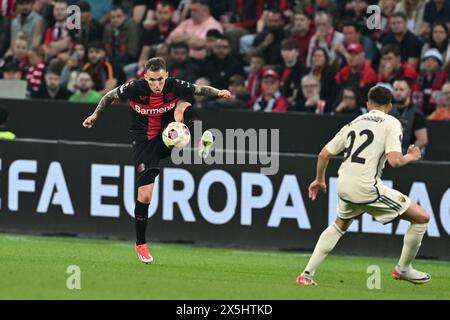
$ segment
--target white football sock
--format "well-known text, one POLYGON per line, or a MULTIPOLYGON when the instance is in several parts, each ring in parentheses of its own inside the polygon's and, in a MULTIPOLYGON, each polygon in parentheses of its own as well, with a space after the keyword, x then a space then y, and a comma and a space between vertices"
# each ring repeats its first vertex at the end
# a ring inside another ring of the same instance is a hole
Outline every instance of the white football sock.
POLYGON ((404 236, 404 242, 402 252, 399 260, 398 265, 401 271, 407 271, 411 267, 411 263, 416 256, 421 244, 422 239, 426 231, 428 223, 424 224, 411 224, 404 236))
POLYGON ((331 252, 337 243, 341 236, 345 234, 336 224, 332 224, 326 229, 322 233, 316 245, 312 255, 305 269, 303 274, 308 277, 313 277, 316 270, 329 253, 331 252))

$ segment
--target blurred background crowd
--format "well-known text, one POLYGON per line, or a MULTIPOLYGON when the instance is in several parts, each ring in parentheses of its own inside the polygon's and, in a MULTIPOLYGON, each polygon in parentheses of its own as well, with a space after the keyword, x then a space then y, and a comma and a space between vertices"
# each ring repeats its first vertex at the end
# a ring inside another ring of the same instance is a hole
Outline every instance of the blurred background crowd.
POLYGON ((419 146, 427 144, 425 119, 450 120, 450 0, 278 0, 125 0, 121 1, 111 0, 0 0, 0 77, 4 81, 26 81, 26 97, 96 103, 108 91, 130 79, 142 77, 145 60, 159 55, 167 59, 169 75, 195 83, 230 90, 234 97, 226 102, 197 97, 192 102, 198 108, 242 109, 258 112, 309 112, 319 114, 360 114, 367 112, 365 104, 368 90, 379 82, 393 90, 396 103, 392 113, 409 126, 408 133, 419 146), (75 15, 79 11, 79 26, 75 15), (376 4, 375 10, 366 10, 376 4))

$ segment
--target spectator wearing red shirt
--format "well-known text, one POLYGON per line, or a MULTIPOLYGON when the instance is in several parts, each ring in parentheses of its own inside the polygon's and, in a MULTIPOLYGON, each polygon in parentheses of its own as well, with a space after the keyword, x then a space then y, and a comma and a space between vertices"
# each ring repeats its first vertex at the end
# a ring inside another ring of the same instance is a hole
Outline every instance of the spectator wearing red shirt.
POLYGON ((31 92, 38 91, 41 85, 44 74, 45 66, 45 51, 41 46, 37 46, 30 49, 28 53, 28 59, 30 65, 27 72, 26 79, 28 83, 28 87, 31 92))
POLYGON ((236 14, 240 19, 233 24, 237 27, 245 28, 254 32, 256 29, 256 25, 258 20, 261 16, 263 12, 265 0, 229 0, 224 2, 224 7, 222 8, 223 12, 232 12, 236 14))
POLYGON ((412 91, 415 92, 420 90, 418 83, 418 78, 419 76, 415 68, 407 63, 402 63, 400 49, 397 45, 393 44, 389 44, 382 47, 381 52, 381 56, 379 68, 379 80, 382 82, 388 82, 391 84, 393 84, 395 80, 402 78, 406 78, 410 80, 412 84, 412 91))
POLYGON ((300 11, 294 12, 294 27, 289 37, 297 41, 299 50, 299 60, 300 64, 305 65, 307 60, 309 44, 312 37, 315 33, 315 28, 313 22, 313 16, 306 12, 300 11))
POLYGON ((278 69, 280 77, 281 91, 284 97, 291 103, 292 99, 295 89, 299 84, 302 77, 306 72, 304 65, 301 65, 298 59, 299 53, 299 49, 296 41, 288 38, 282 41, 281 46, 281 54, 283 59, 283 63, 278 69))
POLYGON ((53 15, 55 19, 55 24, 50 28, 46 31, 43 42, 44 48, 47 53, 48 57, 52 57, 63 51, 67 50, 70 45, 70 40, 69 31, 66 25, 67 14, 67 10, 68 6, 67 1, 63 0, 56 0, 53 9, 53 15))
POLYGON ((265 69, 262 73, 261 95, 259 97, 253 105, 253 111, 264 112, 284 112, 288 111, 288 103, 286 99, 281 94, 280 90, 280 86, 279 75, 275 70, 271 69, 265 69))
POLYGON ((379 54, 375 43, 370 37, 362 35, 360 27, 355 21, 351 20, 344 20, 341 25, 342 32, 344 36, 344 41, 336 47, 336 61, 330 63, 339 68, 343 67, 343 63, 345 63, 345 57, 347 53, 345 48, 352 43, 358 43, 362 45, 364 49, 365 58, 370 61, 378 60, 379 54))
POLYGON ((14 10, 15 12, 15 0, 0 0, 0 15, 1 15, 9 19, 10 22, 14 17, 15 15, 14 10))
POLYGON ((350 43, 346 49, 347 53, 346 58, 348 64, 341 69, 336 75, 335 78, 337 85, 341 87, 350 86, 354 86, 362 90, 362 95, 365 96, 369 89, 378 82, 378 76, 371 66, 370 62, 364 58, 364 49, 360 43, 350 43))
POLYGON ((443 61, 442 56, 438 50, 433 48, 426 51, 422 58, 424 65, 424 70, 420 73, 419 82, 421 97, 419 107, 425 115, 431 114, 436 108, 436 96, 441 90, 446 81, 446 73, 441 69, 443 61))
POLYGON ((246 83, 247 90, 249 91, 251 99, 251 104, 253 104, 259 96, 261 92, 261 87, 262 73, 265 63, 264 55, 259 52, 253 52, 250 57, 250 69, 246 83))

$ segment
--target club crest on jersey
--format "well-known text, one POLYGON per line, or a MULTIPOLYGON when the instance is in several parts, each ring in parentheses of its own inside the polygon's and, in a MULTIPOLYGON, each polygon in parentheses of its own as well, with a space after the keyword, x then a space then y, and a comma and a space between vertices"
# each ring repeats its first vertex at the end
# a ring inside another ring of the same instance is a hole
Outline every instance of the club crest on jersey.
POLYGON ((174 96, 173 92, 168 92, 170 93, 165 94, 164 98, 167 102, 167 100, 171 100, 175 97, 174 96))
POLYGON ((141 101, 145 101, 146 100, 146 96, 139 96, 139 98, 141 101))

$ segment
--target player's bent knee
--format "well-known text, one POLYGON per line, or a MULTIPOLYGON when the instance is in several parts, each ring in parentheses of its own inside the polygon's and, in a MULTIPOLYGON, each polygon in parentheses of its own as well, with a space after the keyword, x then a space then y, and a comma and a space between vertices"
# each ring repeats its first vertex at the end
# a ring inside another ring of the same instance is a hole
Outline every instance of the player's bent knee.
POLYGON ((430 218, 426 211, 419 205, 413 202, 412 202, 410 206, 404 214, 404 219, 405 219, 413 223, 420 224, 424 224, 428 223, 430 218))
POLYGON ((152 198, 152 192, 151 188, 141 187, 138 190, 138 201, 142 203, 150 203, 152 198))
POLYGON ((425 224, 429 222, 430 217, 426 211, 419 205, 417 205, 418 211, 417 217, 415 222, 421 224, 425 224))
POLYGON ((421 222, 419 223, 425 224, 429 222, 430 218, 430 217, 422 208, 421 219, 420 217, 421 222))
POLYGON ((346 232, 347 230, 350 226, 353 220, 354 219, 345 220, 338 217, 336 217, 335 224, 342 232, 346 232))
POLYGON ((138 201, 145 204, 149 204, 151 201, 151 195, 144 194, 146 195, 139 195, 138 197, 138 201))

